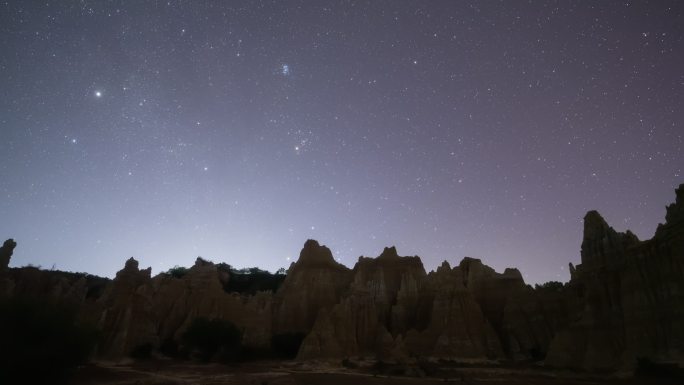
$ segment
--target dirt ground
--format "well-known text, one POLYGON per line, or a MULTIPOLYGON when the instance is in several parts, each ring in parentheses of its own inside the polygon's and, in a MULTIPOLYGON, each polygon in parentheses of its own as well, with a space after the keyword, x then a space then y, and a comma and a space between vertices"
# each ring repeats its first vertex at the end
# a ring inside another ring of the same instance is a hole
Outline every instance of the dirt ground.
POLYGON ((265 362, 235 365, 201 364, 181 361, 159 360, 155 361, 120 363, 97 362, 80 368, 71 382, 75 385, 177 385, 230 385, 234 384, 257 385, 312 385, 316 384, 337 385, 382 385, 387 384, 426 385, 450 383, 463 384, 518 385, 553 385, 600 384, 629 385, 672 384, 677 383, 659 379, 603 377, 571 372, 558 372, 536 369, 513 369, 490 367, 447 368, 436 375, 425 377, 420 373, 410 377, 399 375, 375 374, 368 370, 358 369, 349 369, 338 366, 322 364, 313 365, 288 362, 265 362))

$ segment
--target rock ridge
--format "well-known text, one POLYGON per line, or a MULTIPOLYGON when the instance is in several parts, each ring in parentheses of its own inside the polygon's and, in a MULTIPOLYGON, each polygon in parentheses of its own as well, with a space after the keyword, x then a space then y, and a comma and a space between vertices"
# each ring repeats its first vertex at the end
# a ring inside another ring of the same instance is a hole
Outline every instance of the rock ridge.
POLYGON ((269 351, 274 335, 301 335, 303 339, 297 355, 299 360, 368 357, 399 362, 425 357, 461 360, 490 360, 543 361, 546 366, 601 371, 632 371, 638 359, 646 358, 654 362, 684 363, 684 183, 676 189, 676 201, 666 207, 666 217, 652 239, 642 241, 629 231, 617 233, 597 211, 589 211, 584 218, 580 265, 570 265, 571 280, 565 284, 551 282, 534 288, 526 284, 519 269, 507 268, 500 274, 477 258, 465 257, 456 265, 445 261, 433 271, 427 273, 419 256, 400 256, 395 246, 387 247, 375 258, 361 256, 351 269, 335 261, 331 249, 309 238, 276 291, 260 291, 247 295, 225 290, 235 275, 227 266, 198 258, 193 266, 176 276, 164 273, 151 277, 151 268, 141 269, 136 259, 130 257, 112 281, 83 274, 8 267, 17 243, 9 238, 0 249, 0 297, 31 296, 76 305, 81 319, 97 324, 103 337, 96 354, 101 357, 119 359, 146 345, 156 349, 179 343, 184 331, 197 316, 230 320, 243 332, 243 344, 254 351, 269 351))

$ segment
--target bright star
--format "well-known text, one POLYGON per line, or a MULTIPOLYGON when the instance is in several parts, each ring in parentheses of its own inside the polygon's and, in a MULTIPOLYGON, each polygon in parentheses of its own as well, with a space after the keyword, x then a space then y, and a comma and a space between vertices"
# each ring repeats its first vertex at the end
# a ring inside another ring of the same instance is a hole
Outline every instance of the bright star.
POLYGON ((101 98, 102 96, 102 92, 98 90, 94 92, 95 97, 97 98, 101 98))

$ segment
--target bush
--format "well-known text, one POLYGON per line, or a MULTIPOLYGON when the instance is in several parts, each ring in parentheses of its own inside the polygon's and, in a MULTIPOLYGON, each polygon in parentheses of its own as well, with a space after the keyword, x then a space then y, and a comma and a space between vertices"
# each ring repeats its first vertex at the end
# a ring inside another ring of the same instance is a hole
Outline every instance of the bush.
POLYGON ((182 342, 185 348, 197 354, 201 360, 208 361, 215 359, 226 362, 236 360, 239 356, 241 346, 242 332, 231 322, 226 320, 214 319, 208 319, 203 317, 199 317, 194 320, 182 336, 182 342))
POLYGON ((166 274, 167 274, 174 278, 181 278, 187 274, 188 272, 188 268, 182 267, 177 265, 167 271, 166 274))
POLYGON ((635 372, 635 376, 640 377, 650 377, 654 378, 684 380, 684 368, 680 368, 676 363, 663 363, 655 362, 648 358, 644 357, 637 358, 637 367, 635 372))
POLYGON ((538 290, 559 291, 563 289, 564 285, 563 283, 556 281, 551 281, 541 284, 535 284, 535 289, 538 290))
POLYGON ((168 357, 179 357, 179 349, 178 344, 172 337, 168 337, 162 341, 159 348, 159 352, 164 355, 168 357))
POLYGON ((153 345, 150 343, 146 343, 137 346, 130 352, 129 357, 140 360, 147 360, 152 358, 153 345))
POLYGON ((352 361, 348 358, 344 358, 341 363, 343 367, 350 369, 358 369, 359 365, 352 361))
POLYGON ((267 271, 255 267, 242 269, 233 269, 230 265, 220 264, 219 268, 227 269, 230 277, 223 287, 225 292, 236 292, 242 294, 254 294, 259 291, 267 291, 276 292, 285 279, 285 275, 279 273, 273 274, 267 271))
POLYGON ((530 349, 529 350, 529 354, 530 358, 534 361, 541 361, 545 359, 546 356, 547 355, 538 348, 534 347, 530 349))
POLYGON ((41 300, 31 300, 13 299, 0 302, 0 384, 37 383, 66 383, 79 365, 86 362, 96 343, 97 336, 96 329, 79 324, 76 319, 75 312, 65 306, 61 306, 41 300))
MULTIPOLYGON (((230 293, 234 292, 242 294, 248 294, 252 295, 259 291, 267 291, 276 292, 284 281, 286 276, 286 271, 281 268, 274 274, 256 267, 237 269, 226 263, 217 263, 216 267, 219 273, 227 273, 228 279, 222 282, 224 291, 230 293)), ((172 278, 182 278, 189 272, 188 268, 176 265, 164 273, 172 278)))
POLYGON ((286 359, 294 359, 297 355, 301 345, 306 335, 303 333, 285 333, 281 334, 272 335, 271 342, 272 349, 278 357, 286 359))

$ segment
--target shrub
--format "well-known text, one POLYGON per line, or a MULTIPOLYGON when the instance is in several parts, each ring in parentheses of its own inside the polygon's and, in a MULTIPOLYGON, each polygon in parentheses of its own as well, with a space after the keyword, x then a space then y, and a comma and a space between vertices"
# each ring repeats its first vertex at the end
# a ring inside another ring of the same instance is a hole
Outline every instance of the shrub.
POLYGON ((230 321, 218 319, 208 319, 204 317, 199 317, 194 320, 182 336, 182 342, 185 348, 198 354, 199 358, 204 361, 208 361, 215 359, 222 361, 234 361, 239 357, 242 335, 241 331, 230 321))
POLYGON ((32 383, 66 383, 79 365, 86 362, 96 343, 97 334, 94 328, 79 324, 76 319, 75 312, 68 308, 42 300, 11 299, 0 302, 0 383, 5 384, 32 383))
POLYGON ((532 347, 534 348, 529 349, 529 354, 530 358, 534 361, 541 361, 545 359, 546 355, 543 351, 536 347, 532 347))
POLYGON ((341 363, 343 367, 350 369, 358 369, 359 365, 347 358, 344 358, 341 363))
POLYGON ((556 281, 551 281, 541 284, 535 284, 535 290, 540 290, 559 291, 563 289, 564 285, 563 283, 556 281))
POLYGON ((293 359, 296 357, 302 343, 306 335, 303 333, 285 333, 281 334, 272 335, 271 341, 271 345, 277 356, 286 359, 293 359))
POLYGON ((188 272, 188 268, 182 267, 177 265, 167 271, 166 273, 174 278, 181 278, 187 274, 188 272))
POLYGON ((229 292, 235 292, 243 294, 254 294, 259 291, 267 291, 276 292, 285 279, 285 275, 281 274, 273 274, 267 271, 256 268, 237 269, 230 270, 230 278, 224 285, 224 291, 229 292))
POLYGON ((130 352, 129 356, 134 359, 143 360, 151 359, 152 357, 153 345, 150 343, 146 343, 137 346, 130 352))
POLYGON ((172 337, 168 337, 162 341, 159 348, 159 352, 164 355, 168 357, 179 357, 179 349, 178 344, 172 337))
POLYGON ((655 362, 648 358, 644 357, 637 358, 637 367, 635 372, 635 376, 640 377, 650 377, 655 378, 684 380, 684 368, 680 368, 676 363, 663 363, 655 362))

